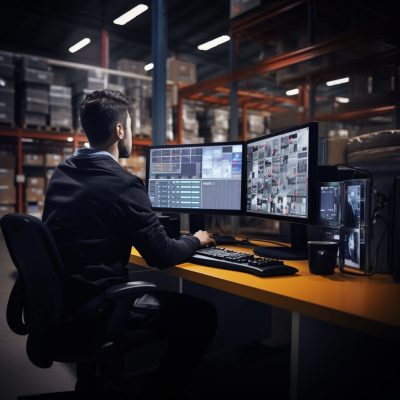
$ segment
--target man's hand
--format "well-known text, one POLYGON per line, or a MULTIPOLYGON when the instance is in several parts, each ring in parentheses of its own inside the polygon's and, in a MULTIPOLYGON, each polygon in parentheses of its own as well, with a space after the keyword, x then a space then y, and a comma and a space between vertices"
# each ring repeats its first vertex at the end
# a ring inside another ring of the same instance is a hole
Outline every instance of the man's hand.
POLYGON ((212 237, 207 231, 200 230, 195 233, 194 234, 193 236, 197 237, 200 241, 202 247, 204 246, 211 245, 215 246, 216 244, 215 240, 212 237))

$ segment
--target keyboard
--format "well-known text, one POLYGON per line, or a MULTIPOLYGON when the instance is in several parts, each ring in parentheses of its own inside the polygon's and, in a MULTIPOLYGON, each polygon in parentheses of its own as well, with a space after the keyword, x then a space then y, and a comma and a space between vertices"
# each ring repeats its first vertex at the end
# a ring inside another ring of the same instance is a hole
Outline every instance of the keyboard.
POLYGON ((298 272, 297 268, 291 266, 285 265, 282 260, 274 259, 263 257, 258 257, 253 254, 235 251, 219 247, 215 247, 204 247, 196 251, 189 260, 194 263, 206 266, 248 273, 262 277, 292 275, 298 272))

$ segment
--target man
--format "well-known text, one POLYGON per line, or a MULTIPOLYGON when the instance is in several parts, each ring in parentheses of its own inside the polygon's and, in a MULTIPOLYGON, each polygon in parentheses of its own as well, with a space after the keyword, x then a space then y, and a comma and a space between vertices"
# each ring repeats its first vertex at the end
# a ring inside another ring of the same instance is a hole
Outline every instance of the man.
MULTIPOLYGON (((50 229, 59 249, 69 277, 67 290, 69 306, 72 311, 92 299, 107 287, 128 280, 127 266, 132 245, 136 248, 150 266, 162 269, 183 262, 199 248, 214 242, 206 231, 198 231, 192 236, 185 236, 178 240, 170 239, 153 211, 142 181, 122 168, 118 162, 118 158, 128 158, 131 154, 132 143, 131 120, 128 112, 129 98, 119 92, 106 89, 89 93, 82 103, 80 110, 81 123, 90 143, 90 148, 77 149, 76 153, 57 167, 49 183, 46 194, 43 220, 50 229)), ((216 329, 216 313, 214 307, 202 300, 181 294, 159 291, 153 296, 145 296, 136 302, 132 315, 136 314, 137 309, 146 310, 146 306, 159 308, 156 318, 152 318, 154 328, 165 335, 168 345, 160 366, 155 384, 164 398, 177 398, 177 389, 182 386, 201 359, 212 340, 216 329)), ((139 322, 132 321, 133 326, 139 322)))

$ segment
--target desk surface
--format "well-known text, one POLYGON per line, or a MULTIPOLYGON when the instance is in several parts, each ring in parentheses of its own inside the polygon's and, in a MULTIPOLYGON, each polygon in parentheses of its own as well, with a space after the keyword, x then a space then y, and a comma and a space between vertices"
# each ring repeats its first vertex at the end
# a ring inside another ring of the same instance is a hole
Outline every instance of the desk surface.
MULTIPOLYGON (((379 274, 369 277, 342 274, 336 269, 334 275, 324 276, 309 274, 307 261, 286 261, 285 263, 299 269, 299 273, 291 276, 261 278, 250 274, 197 265, 192 263, 185 263, 164 271, 190 281, 295 312, 314 318, 396 341, 400 341, 400 284, 395 284, 391 276, 379 274)), ((148 266, 134 247, 131 253, 130 262, 142 266, 148 266)), ((226 245, 224 247, 252 253, 252 249, 226 245)))

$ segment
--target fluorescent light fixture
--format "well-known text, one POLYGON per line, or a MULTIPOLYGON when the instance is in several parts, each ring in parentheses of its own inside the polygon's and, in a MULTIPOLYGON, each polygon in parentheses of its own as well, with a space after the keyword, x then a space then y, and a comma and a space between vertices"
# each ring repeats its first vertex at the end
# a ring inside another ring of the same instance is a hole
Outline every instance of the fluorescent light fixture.
POLYGON ((74 53, 81 49, 82 48, 90 43, 92 41, 89 38, 85 38, 83 39, 74 45, 69 48, 69 52, 74 53))
POLYGON ((67 140, 69 142, 73 142, 73 137, 68 137, 67 140))
POLYGON ((145 71, 149 71, 153 69, 154 68, 154 64, 152 63, 150 63, 146 65, 145 64, 144 69, 145 71))
POLYGON ((342 78, 326 82, 326 85, 329 86, 340 85, 338 84, 348 83, 350 79, 349 77, 344 77, 346 78, 342 78))
POLYGON ((287 90, 286 93, 287 96, 291 96, 299 94, 299 89, 297 88, 289 90, 287 90))
POLYGON ((335 100, 339 103, 349 103, 350 101, 350 99, 346 97, 336 97, 335 100))
POLYGON ((136 17, 144 12, 148 9, 148 6, 143 4, 139 4, 119 17, 114 20, 113 23, 119 25, 124 25, 136 17))
POLYGON ((202 44, 197 47, 200 51, 201 50, 205 51, 217 46, 230 40, 230 36, 226 35, 222 35, 222 36, 216 38, 212 40, 202 44))

